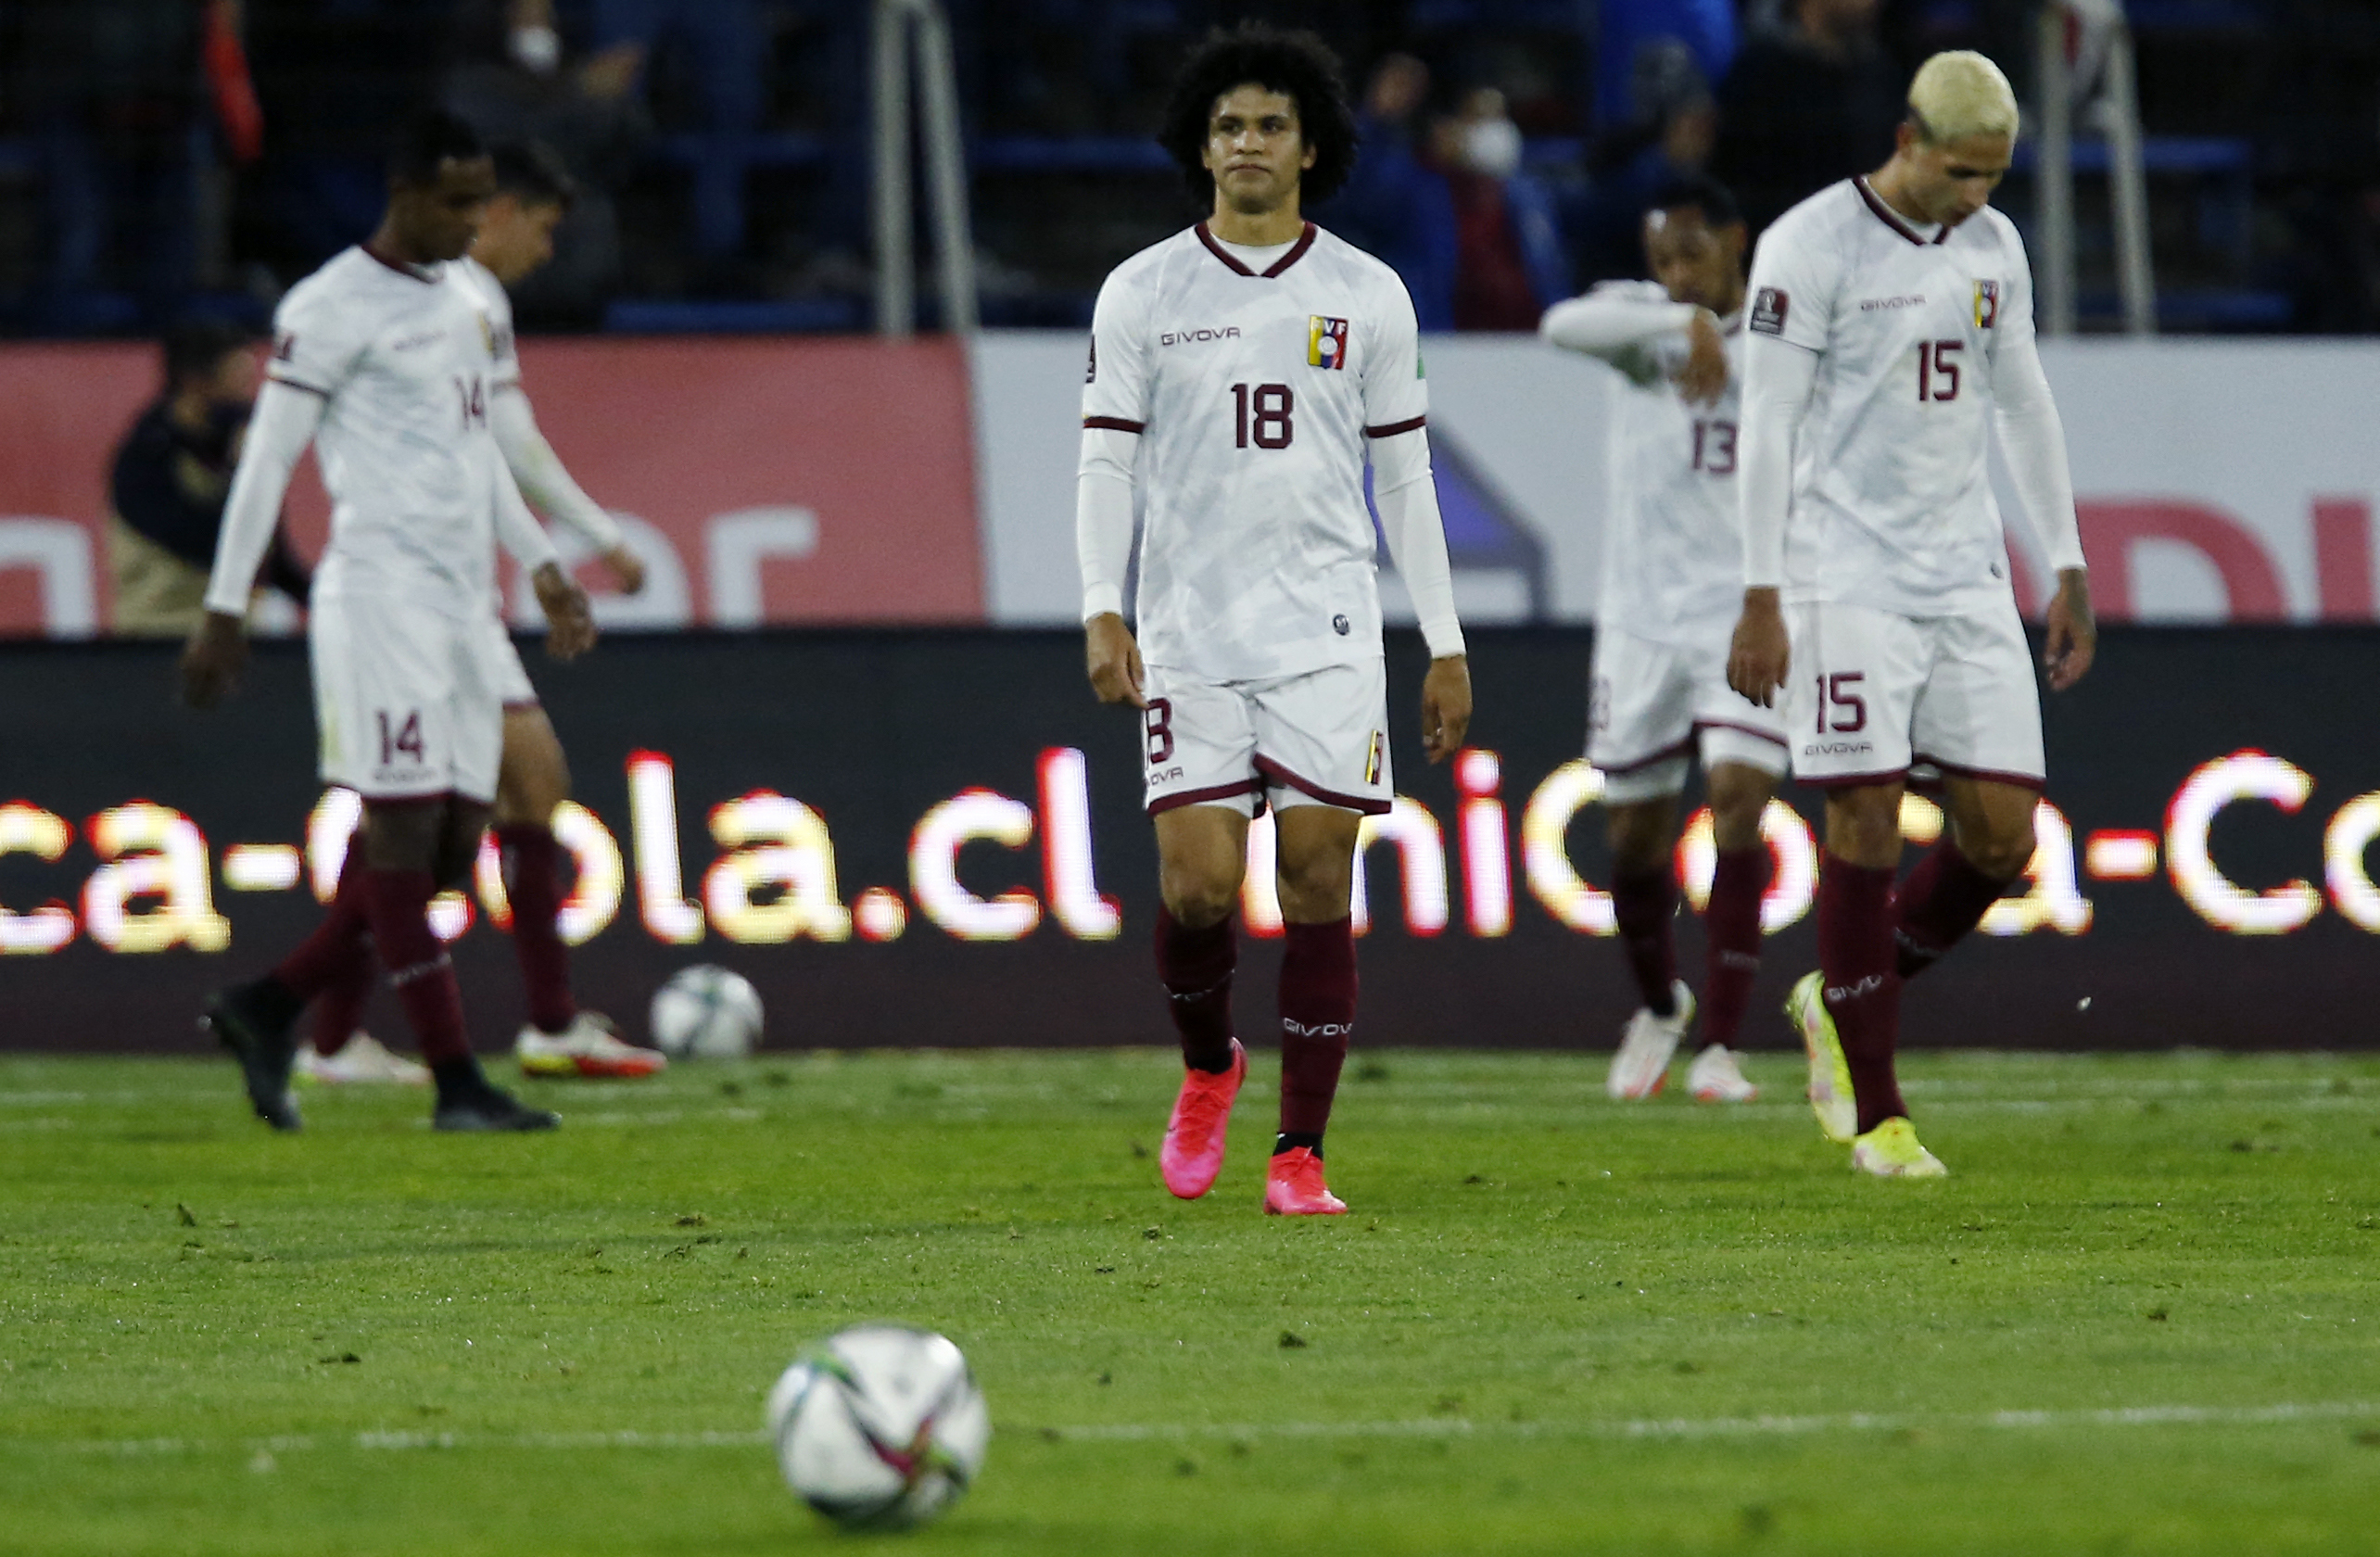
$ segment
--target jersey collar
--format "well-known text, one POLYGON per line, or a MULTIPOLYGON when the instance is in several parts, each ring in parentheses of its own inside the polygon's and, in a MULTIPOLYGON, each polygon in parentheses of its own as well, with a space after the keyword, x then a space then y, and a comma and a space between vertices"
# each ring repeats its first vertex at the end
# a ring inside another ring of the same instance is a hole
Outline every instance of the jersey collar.
POLYGON ((1945 224, 1932 238, 1924 237, 1895 212, 1881 197, 1875 194, 1864 175, 1854 176, 1852 181, 1857 193, 1871 213, 1911 244, 1919 246, 1939 245, 1946 242, 1953 229, 1945 224))
MULTIPOLYGON (((1305 222, 1300 235, 1289 251, 1260 273, 1263 279, 1276 278, 1299 260, 1312 246, 1320 231, 1311 221, 1305 222)), ((1219 260, 1241 276, 1257 276, 1243 262, 1212 235, 1206 222, 1202 221, 1194 228, 1199 240, 1219 260)))
POLYGON ((368 242, 358 246, 361 252, 388 270, 424 285, 434 285, 439 280, 441 272, 391 260, 378 253, 368 242))

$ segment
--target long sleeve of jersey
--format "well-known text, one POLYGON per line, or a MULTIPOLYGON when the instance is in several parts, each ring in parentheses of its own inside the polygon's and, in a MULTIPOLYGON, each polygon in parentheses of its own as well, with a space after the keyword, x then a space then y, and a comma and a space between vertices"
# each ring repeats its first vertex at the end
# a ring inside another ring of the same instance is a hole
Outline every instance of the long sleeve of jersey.
POLYGON ((2010 475, 2028 520, 2052 567, 2060 572, 2085 567, 2070 467, 2061 422, 2030 329, 2030 308, 2020 313, 2025 328, 2011 330, 1994 353, 1992 374, 1995 424, 2010 475))
POLYGON ((1141 435, 1108 427, 1086 426, 1082 431, 1078 475, 1076 533, 1082 593, 1082 618, 1086 622, 1100 614, 1123 614, 1123 589, 1130 563, 1134 531, 1133 473, 1141 435))
POLYGON ((1791 495, 1795 443, 1816 380, 1818 358, 1815 352, 1760 334, 1746 339, 1741 413, 1740 499, 1741 509, 1746 588, 1780 588, 1783 582, 1785 533, 1791 495))
POLYGON ((533 573, 548 563, 559 563, 559 558, 550 535, 530 512, 510 471, 495 472, 495 530, 501 545, 525 571, 533 573))
POLYGON ((609 552, 623 545, 625 538, 617 522, 576 483, 538 427, 526 394, 514 386, 506 386, 492 398, 489 427, 522 494, 550 516, 575 530, 598 552, 609 552))
POLYGON ((259 396, 225 505, 205 604, 211 613, 246 617, 257 573, 276 531, 284 500, 296 465, 321 425, 327 401, 322 394, 270 378, 259 396))
POLYGON ((1659 288, 1623 282, 1602 285, 1587 294, 1555 305, 1541 319, 1539 335, 1550 344, 1601 360, 1641 385, 1659 375, 1660 368, 1651 350, 1662 338, 1687 330, 1696 311, 1694 305, 1670 302, 1659 288))
POLYGON ((1373 442, 1374 498, 1389 553, 1411 595, 1430 655, 1435 659, 1464 654, 1465 646, 1454 602, 1450 561, 1439 506, 1430 467, 1426 431, 1417 427, 1373 442))

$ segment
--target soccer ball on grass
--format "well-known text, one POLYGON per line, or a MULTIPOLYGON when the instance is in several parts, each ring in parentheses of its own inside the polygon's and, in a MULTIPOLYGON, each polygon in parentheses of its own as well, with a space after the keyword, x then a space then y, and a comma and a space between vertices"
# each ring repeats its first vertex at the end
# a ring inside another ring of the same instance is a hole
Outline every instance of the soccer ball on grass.
POLYGON ((674 1058, 732 1059, 749 1056, 758 1040, 762 1026, 762 1005, 755 988, 742 976, 717 966, 702 965, 680 969, 654 994, 650 1013, 650 1030, 656 1046, 674 1058))
POLYGON ((817 1510, 849 1528, 900 1528, 927 1522, 958 1500, 982 1465, 990 1431, 988 1408, 957 1346, 941 1335, 898 1325, 868 1324, 845 1330, 806 1348, 777 1383, 768 1399, 767 1419, 781 1471, 792 1490, 817 1510))

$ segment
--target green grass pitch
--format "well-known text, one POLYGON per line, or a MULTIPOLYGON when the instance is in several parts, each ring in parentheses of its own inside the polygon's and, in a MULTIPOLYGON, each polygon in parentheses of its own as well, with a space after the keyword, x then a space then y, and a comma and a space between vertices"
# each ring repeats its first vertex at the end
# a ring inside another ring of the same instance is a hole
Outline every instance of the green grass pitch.
POLYGON ((528 1087, 567 1118, 552 1138, 434 1137, 420 1093, 310 1094, 306 1134, 274 1138, 244 1114, 228 1062, 0 1061, 0 1549, 11 1553, 734 1554, 857 1550, 789 1497, 757 1427, 764 1392, 802 1340, 867 1317, 940 1327, 968 1349, 997 1423, 987 1470, 966 1502, 904 1549, 976 1553, 2182 1553, 2372 1552, 2380 1529, 2380 1059, 1919 1056, 1906 1066, 1921 1132, 1955 1173, 1941 1184, 1866 1182, 1817 1136, 1786 1057, 1753 1061, 1771 1101, 1737 1110, 1602 1100, 1601 1057, 1360 1054, 1342 1091, 1330 1162, 1349 1217, 1287 1223, 1257 1211, 1275 1069, 1260 1056, 1218 1191, 1196 1205, 1165 1196, 1153 1159, 1176 1070, 1156 1051, 1074 1054, 816 1056, 679 1069, 653 1082, 528 1087))

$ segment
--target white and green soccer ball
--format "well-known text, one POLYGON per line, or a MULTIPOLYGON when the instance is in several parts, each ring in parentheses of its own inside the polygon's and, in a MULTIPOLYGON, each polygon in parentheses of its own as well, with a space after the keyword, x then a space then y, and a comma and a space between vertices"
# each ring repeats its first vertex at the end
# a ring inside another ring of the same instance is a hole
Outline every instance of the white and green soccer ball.
POLYGON ((653 995, 649 1015, 651 1034, 656 1046, 674 1058, 732 1059, 749 1056, 760 1038, 763 1018, 761 997, 749 981, 733 971, 713 965, 699 965, 682 969, 671 976, 653 995))
POLYGON ((990 1434, 988 1409, 959 1348, 940 1334, 898 1325, 872 1324, 847 1329, 805 1348, 771 1390, 766 1415, 781 1471, 792 1490, 820 1513, 848 1528, 902 1528, 928 1522, 960 1499, 982 1465, 990 1434))

